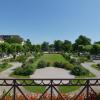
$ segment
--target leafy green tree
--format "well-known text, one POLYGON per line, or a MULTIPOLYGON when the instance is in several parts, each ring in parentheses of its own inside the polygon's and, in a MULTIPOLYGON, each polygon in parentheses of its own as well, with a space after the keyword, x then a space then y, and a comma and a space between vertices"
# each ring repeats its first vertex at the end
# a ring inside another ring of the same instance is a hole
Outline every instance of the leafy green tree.
POLYGON ((93 45, 85 45, 83 48, 85 52, 91 52, 92 46, 93 45))
POLYGON ((16 43, 21 44, 23 40, 20 36, 16 35, 12 35, 12 36, 5 39, 5 42, 12 44, 12 43, 16 43))
POLYGON ((5 53, 6 54, 7 54, 9 46, 9 44, 5 42, 4 43, 0 43, 0 50, 2 54, 3 57, 5 53))
POLYGON ((63 48, 63 42, 60 40, 56 40, 55 39, 54 44, 55 51, 59 52, 63 51, 62 46, 63 48))
POLYGON ((63 51, 66 52, 70 52, 72 48, 72 44, 71 41, 67 40, 65 40, 63 44, 63 51))
POLYGON ((36 53, 41 52, 41 46, 40 45, 36 45, 35 48, 35 52, 38 52, 36 53))
POLYGON ((88 38, 88 37, 81 35, 78 37, 79 38, 75 40, 75 43, 78 45, 90 45, 91 43, 91 39, 88 38))
POLYGON ((47 42, 43 42, 41 46, 41 50, 44 51, 48 51, 49 49, 49 43, 47 42))
POLYGON ((91 50, 91 54, 97 54, 95 55, 100 54, 100 44, 94 44, 91 50))

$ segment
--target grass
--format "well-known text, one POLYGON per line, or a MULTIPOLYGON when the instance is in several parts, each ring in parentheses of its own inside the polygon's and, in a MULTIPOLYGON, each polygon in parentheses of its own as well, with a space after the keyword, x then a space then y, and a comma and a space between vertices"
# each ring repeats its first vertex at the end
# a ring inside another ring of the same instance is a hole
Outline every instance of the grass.
POLYGON ((45 54, 39 59, 41 60, 45 60, 46 62, 50 62, 52 64, 55 62, 64 62, 65 64, 66 60, 62 55, 58 54, 45 54))
MULTIPOLYGON (((62 93, 73 92, 79 89, 81 87, 79 86, 59 86, 59 91, 62 93)), ((75 77, 76 79, 89 78, 95 77, 96 76, 92 73, 90 71, 88 75, 81 76, 77 76, 75 77)), ((82 84, 84 81, 81 81, 82 84)), ((74 82, 75 82, 75 81, 74 80, 74 82)))
MULTIPOLYGON (((37 65, 40 60, 45 60, 46 62, 50 62, 52 64, 55 62, 64 62, 64 63, 68 61, 61 55, 59 54, 45 54, 39 58, 35 59, 34 63, 32 65, 34 70, 35 68, 36 70, 37 65)), ((80 88, 80 86, 60 86, 58 87, 60 92, 65 93, 74 91, 80 88)), ((38 92, 36 93, 40 92, 38 93, 44 93, 42 92, 46 89, 45 88, 44 86, 25 86, 24 88, 29 91, 32 92, 38 92)), ((84 78, 95 77, 95 75, 91 73, 87 74, 89 75, 81 76, 76 76, 76 78, 84 78)), ((25 76, 11 75, 11 76, 19 78, 29 78, 29 76, 25 76)))
POLYGON ((5 65, 5 66, 2 64, 0 64, 0 72, 1 72, 11 67, 13 66, 10 64, 5 65))
POLYGON ((95 68, 95 69, 100 71, 100 67, 99 67, 95 64, 94 63, 91 67, 95 68))

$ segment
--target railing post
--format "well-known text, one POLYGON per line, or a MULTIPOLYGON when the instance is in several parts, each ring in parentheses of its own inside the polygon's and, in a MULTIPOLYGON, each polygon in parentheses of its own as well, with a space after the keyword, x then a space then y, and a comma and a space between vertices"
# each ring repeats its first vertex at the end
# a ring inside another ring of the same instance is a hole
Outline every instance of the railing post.
POLYGON ((52 79, 51 82, 51 100, 53 100, 53 85, 52 87, 53 83, 52 85, 53 81, 52 79))
POLYGON ((86 100, 90 99, 89 98, 89 79, 87 79, 87 85, 86 96, 86 100))
POLYGON ((14 78, 13 83, 14 83, 13 86, 13 99, 16 100, 16 80, 14 78))

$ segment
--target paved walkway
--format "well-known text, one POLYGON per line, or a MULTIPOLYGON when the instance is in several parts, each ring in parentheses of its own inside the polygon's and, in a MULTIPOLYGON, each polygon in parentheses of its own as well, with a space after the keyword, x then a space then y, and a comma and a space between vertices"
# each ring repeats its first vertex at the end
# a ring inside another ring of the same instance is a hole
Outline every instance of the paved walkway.
POLYGON ((13 66, 1 72, 0 73, 0 78, 12 78, 9 76, 14 70, 15 69, 19 67, 21 67, 22 63, 16 62, 12 62, 14 63, 9 63, 13 66))
MULTIPOLYGON (((23 63, 15 62, 10 64, 12 64, 12 67, 7 69, 7 70, 0 72, 0 77, 1 79, 4 78, 13 78, 9 76, 14 70, 15 69, 21 66, 22 64, 23 63)), ((1 96, 4 90, 7 91, 11 88, 8 86, 9 87, 5 86, 0 86, 0 94, 1 96)), ((26 94, 27 92, 22 86, 21 88, 26 94)), ((11 81, 6 81, 9 83, 11 83, 11 81)), ((16 92, 19 93, 18 89, 16 92)), ((1 80, 0 82, 0 84, 2 84, 1 80)), ((12 93, 13 93, 13 91, 9 92, 12 93)))
POLYGON ((100 60, 96 60, 98 61, 90 62, 86 62, 81 64, 82 66, 88 70, 95 75, 96 75, 96 78, 100 78, 100 71, 96 70, 96 69, 91 67, 92 64, 96 64, 100 63, 100 60))

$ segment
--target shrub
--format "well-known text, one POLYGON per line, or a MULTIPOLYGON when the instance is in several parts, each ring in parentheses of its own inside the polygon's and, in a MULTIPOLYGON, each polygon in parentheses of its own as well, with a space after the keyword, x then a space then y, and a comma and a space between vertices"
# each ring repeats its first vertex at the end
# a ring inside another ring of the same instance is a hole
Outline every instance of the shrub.
POLYGON ((70 59, 70 55, 69 54, 65 54, 63 53, 62 55, 65 59, 69 61, 70 59))
POLYGON ((71 64, 76 64, 77 62, 78 61, 74 58, 71 58, 70 61, 71 64))
POLYGON ((79 57, 79 62, 81 63, 85 63, 83 62, 88 61, 87 57, 79 57))
POLYGON ((74 67, 72 64, 68 63, 64 63, 63 66, 64 68, 68 70, 72 70, 74 67))
POLYGON ((74 67, 71 72, 71 74, 78 76, 85 75, 89 74, 89 71, 80 66, 78 67, 74 67))
POLYGON ((33 72, 33 70, 32 66, 28 65, 28 66, 22 68, 22 67, 16 69, 14 72, 15 75, 20 75, 27 76, 32 74, 33 72))
POLYGON ((34 62, 33 59, 34 58, 30 58, 28 61, 29 64, 32 64, 34 62))
POLYGON ((51 65, 50 62, 47 62, 47 67, 49 67, 51 65))
POLYGON ((100 64, 97 64, 98 67, 100 67, 100 64))
POLYGON ((27 56, 23 55, 16 57, 16 61, 21 62, 25 62, 27 58, 27 56))
POLYGON ((37 68, 42 68, 47 67, 47 63, 46 62, 41 60, 37 65, 37 68))
POLYGON ((68 62, 64 63, 60 62, 54 62, 54 67, 56 67, 63 68, 68 70, 72 70, 74 66, 68 62))
POLYGON ((2 62, 4 63, 0 64, 0 67, 3 68, 7 67, 8 65, 8 63, 6 62, 2 62))
POLYGON ((55 67, 63 68, 64 67, 62 62, 54 62, 53 66, 54 64, 54 68, 55 67))

